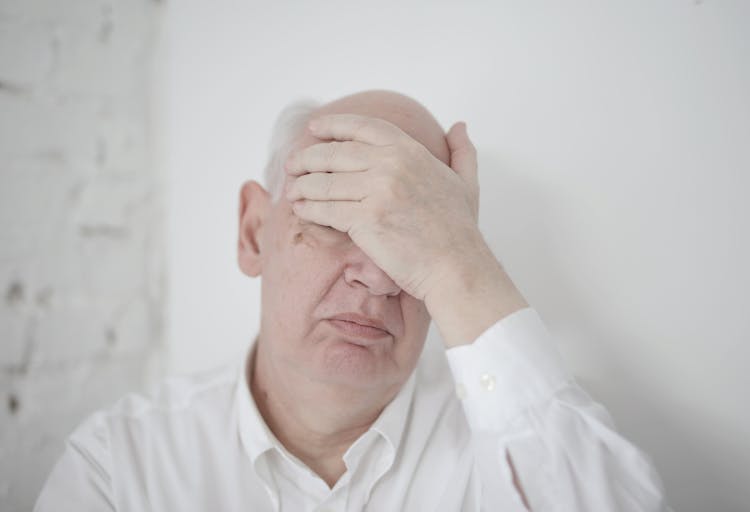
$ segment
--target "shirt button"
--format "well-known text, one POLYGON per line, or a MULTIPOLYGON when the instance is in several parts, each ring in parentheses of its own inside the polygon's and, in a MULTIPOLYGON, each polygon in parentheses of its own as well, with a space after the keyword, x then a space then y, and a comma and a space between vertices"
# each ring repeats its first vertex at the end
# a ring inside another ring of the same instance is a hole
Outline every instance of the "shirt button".
POLYGON ((496 382, 495 377, 486 373, 481 376, 480 381, 480 386, 487 391, 494 391, 496 382))
POLYGON ((465 399, 466 397, 466 389, 465 387, 461 382, 457 383, 455 389, 457 397, 461 400, 465 399))

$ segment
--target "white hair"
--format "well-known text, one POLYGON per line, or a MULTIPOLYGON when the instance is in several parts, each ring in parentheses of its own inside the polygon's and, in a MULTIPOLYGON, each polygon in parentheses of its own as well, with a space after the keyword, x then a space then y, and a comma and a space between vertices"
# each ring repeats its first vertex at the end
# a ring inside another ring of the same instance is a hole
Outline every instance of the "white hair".
POLYGON ((283 180, 283 166, 291 151, 293 145, 306 128, 306 124, 309 120, 313 112, 321 106, 319 102, 310 98, 303 98, 292 102, 282 109, 278 115, 274 124, 269 147, 269 157, 264 170, 264 179, 266 188, 270 194, 273 202, 277 201, 280 197, 283 180))

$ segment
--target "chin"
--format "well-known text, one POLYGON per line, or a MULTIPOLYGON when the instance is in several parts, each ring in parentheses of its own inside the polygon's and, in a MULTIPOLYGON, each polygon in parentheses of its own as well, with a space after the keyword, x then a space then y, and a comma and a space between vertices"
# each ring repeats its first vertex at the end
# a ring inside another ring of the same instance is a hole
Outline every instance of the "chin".
POLYGON ((322 372, 327 380, 351 387, 372 388, 378 386, 384 378, 383 372, 384 366, 387 362, 383 353, 379 353, 371 348, 341 340, 330 344, 325 349, 322 360, 322 372))

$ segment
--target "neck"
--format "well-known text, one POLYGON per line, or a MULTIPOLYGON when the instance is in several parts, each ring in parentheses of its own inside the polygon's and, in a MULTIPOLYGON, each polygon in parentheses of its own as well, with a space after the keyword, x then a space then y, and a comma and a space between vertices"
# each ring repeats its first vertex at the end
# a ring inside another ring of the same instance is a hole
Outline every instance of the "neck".
POLYGON ((399 389, 390 390, 386 393, 365 392, 312 381, 293 371, 273 365, 260 338, 256 344, 249 362, 248 370, 252 369, 249 381, 250 389, 259 411, 269 428, 286 449, 302 461, 332 488, 346 470, 342 456, 346 451, 374 422, 399 389))

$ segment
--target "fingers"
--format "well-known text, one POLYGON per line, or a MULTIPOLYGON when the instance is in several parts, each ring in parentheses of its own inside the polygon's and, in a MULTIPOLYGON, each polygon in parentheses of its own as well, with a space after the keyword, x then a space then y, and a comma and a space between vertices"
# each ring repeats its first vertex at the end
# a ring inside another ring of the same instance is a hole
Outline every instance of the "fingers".
POLYGON ((302 219, 307 221, 326 226, 330 226, 339 231, 348 232, 351 228, 353 221, 356 217, 359 202, 353 201, 322 201, 300 200, 292 203, 292 208, 295 214, 302 219))
POLYGON ((450 166, 469 186, 473 196, 472 203, 475 220, 477 220, 479 215, 479 191, 478 174, 477 153, 475 147, 468 136, 465 122, 460 122, 454 124, 448 132, 446 138, 451 155, 450 166))
POLYGON ((330 114, 315 118, 307 125, 313 135, 321 139, 352 140, 374 145, 388 145, 398 143, 406 134, 395 125, 382 119, 352 114, 330 114))
POLYGON ((285 164, 285 168, 288 174, 299 175, 308 172, 316 172, 327 171, 340 172, 361 171, 370 167, 377 158, 375 152, 378 148, 365 143, 354 141, 334 141, 311 145, 290 155, 285 164))
POLYGON ((476 176, 477 172, 477 155, 476 150, 468 135, 465 122, 460 122, 453 125, 446 135, 446 139, 448 144, 451 155, 451 160, 450 167, 461 176, 465 178, 476 176))
POLYGON ((365 177, 365 172, 341 173, 315 172, 298 177, 289 182, 286 196, 289 201, 304 199, 319 201, 339 201, 343 200, 360 201, 366 197, 367 184, 365 177))

